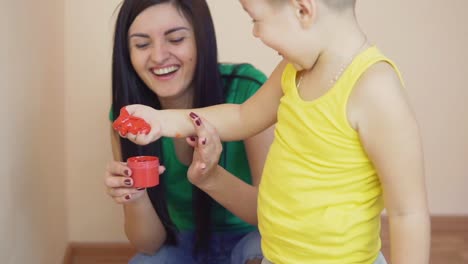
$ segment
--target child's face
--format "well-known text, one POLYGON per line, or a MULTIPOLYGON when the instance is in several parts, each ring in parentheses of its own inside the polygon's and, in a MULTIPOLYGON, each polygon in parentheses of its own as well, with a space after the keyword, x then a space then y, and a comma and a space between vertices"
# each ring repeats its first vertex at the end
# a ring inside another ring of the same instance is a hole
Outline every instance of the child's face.
POLYGON ((289 60, 294 60, 295 40, 294 36, 298 36, 296 32, 299 30, 299 24, 295 15, 295 11, 287 1, 275 5, 269 2, 269 0, 240 0, 241 3, 244 9, 252 19, 253 25, 253 35, 261 40, 267 46, 277 51, 282 56, 289 60))
POLYGON ((196 45, 195 38, 192 26, 171 3, 163 3, 154 5, 146 9, 137 16, 131 25, 128 32, 128 42, 131 62, 137 74, 152 91, 157 94, 159 98, 176 99, 185 97, 192 82, 193 77, 196 65, 196 45))
POLYGON ((294 14, 287 3, 274 5, 267 0, 240 0, 242 6, 252 19, 253 26, 252 33, 255 37, 260 39, 264 44, 273 49, 283 56, 287 56, 288 52, 291 48, 288 43, 292 39, 289 39, 291 26, 295 19, 294 14))

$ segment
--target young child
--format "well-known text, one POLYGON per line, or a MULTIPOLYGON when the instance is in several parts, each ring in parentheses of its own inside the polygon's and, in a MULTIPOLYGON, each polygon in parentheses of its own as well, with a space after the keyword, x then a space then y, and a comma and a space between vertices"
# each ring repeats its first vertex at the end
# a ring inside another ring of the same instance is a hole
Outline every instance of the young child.
POLYGON ((391 253, 392 263, 429 263, 430 225, 426 198, 421 145, 417 123, 405 96, 399 72, 393 62, 387 58, 374 46, 370 46, 355 17, 355 0, 240 0, 241 4, 253 20, 253 34, 284 57, 268 80, 255 95, 241 105, 226 104, 194 110, 157 110, 139 105, 127 106, 128 113, 145 119, 153 128, 149 134, 126 135, 129 139, 138 144, 146 144, 160 137, 190 136, 192 141, 195 132, 198 137, 198 144, 194 144, 198 157, 198 173, 203 176, 206 185, 216 187, 216 174, 212 169, 216 163, 210 160, 210 143, 199 130, 209 121, 217 130, 221 139, 227 141, 247 138, 276 123, 274 142, 271 146, 264 169, 258 197, 258 215, 265 263, 318 263, 323 264, 386 263, 380 253, 380 213, 386 208, 390 225, 391 253))

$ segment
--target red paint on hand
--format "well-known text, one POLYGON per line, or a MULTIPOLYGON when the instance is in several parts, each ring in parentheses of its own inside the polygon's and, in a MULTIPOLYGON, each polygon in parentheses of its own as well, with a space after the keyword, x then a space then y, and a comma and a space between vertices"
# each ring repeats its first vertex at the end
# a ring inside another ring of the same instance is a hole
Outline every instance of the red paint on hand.
POLYGON ((151 129, 150 125, 143 119, 138 117, 132 116, 129 114, 125 107, 122 107, 120 111, 120 115, 113 123, 113 129, 117 131, 124 136, 129 133, 136 134, 148 134, 151 129))

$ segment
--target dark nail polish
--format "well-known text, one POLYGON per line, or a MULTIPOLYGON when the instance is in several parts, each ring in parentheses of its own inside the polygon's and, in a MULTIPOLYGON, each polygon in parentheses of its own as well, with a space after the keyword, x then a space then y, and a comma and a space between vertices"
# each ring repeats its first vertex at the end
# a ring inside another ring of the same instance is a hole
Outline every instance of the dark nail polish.
POLYGON ((130 200, 131 198, 131 196, 130 195, 126 195, 125 198, 126 200, 130 200))
POLYGON ((201 119, 197 119, 195 122, 197 126, 200 126, 201 124, 201 119))
POLYGON ((131 186, 131 180, 129 179, 125 179, 124 181, 125 185, 131 186))
POLYGON ((195 141, 196 140, 195 137, 191 136, 189 137, 191 141, 195 141))
POLYGON ((129 176, 129 170, 124 170, 124 174, 127 176, 129 176))
POLYGON ((202 141, 202 144, 205 145, 206 145, 207 139, 205 137, 202 141))
POLYGON ((192 119, 195 119, 200 117, 196 114, 192 112, 189 113, 191 114, 189 114, 192 119))

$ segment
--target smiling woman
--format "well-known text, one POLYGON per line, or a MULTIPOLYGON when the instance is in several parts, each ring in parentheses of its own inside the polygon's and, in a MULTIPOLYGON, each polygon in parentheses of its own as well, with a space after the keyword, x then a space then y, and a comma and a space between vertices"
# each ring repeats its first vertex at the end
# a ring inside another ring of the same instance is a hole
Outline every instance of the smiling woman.
POLYGON ((171 4, 164 4, 149 7, 137 16, 130 27, 129 32, 129 46, 131 62, 135 70, 142 80, 147 84, 148 88, 158 95, 161 104, 163 108, 180 107, 180 105, 174 105, 174 101, 179 102, 181 95, 185 98, 184 103, 189 104, 192 96, 192 89, 191 84, 196 64, 196 42, 194 34, 194 29, 187 19, 171 4))
MULTIPOLYGON (((182 139, 164 138, 146 146, 138 146, 112 132, 112 142, 115 161, 110 163, 106 172, 105 181, 108 193, 117 203, 123 204, 125 216, 125 229, 128 239, 140 253, 129 263, 166 263, 209 263, 227 264, 260 263, 262 256, 260 248, 260 238, 256 225, 256 201, 261 172, 273 133, 270 129, 244 141, 222 143, 222 153, 211 154, 220 168, 221 173, 215 176, 221 182, 220 186, 223 190, 207 190, 197 183, 190 182, 186 175, 194 156, 193 148, 182 139), (131 169, 122 162, 133 156, 158 156, 161 162, 160 173, 166 168, 158 186, 146 189, 134 188, 131 169)), ((119 12, 115 29, 112 72, 112 107, 109 120, 114 121, 122 107, 131 104, 142 104, 158 109, 174 109, 200 107, 223 103, 240 104, 254 94, 266 79, 265 75, 249 64, 222 64, 218 62, 214 26, 205 0, 128 0, 123 2, 119 12)), ((203 130, 205 136, 218 145, 211 138, 217 138, 216 131, 203 130)))

